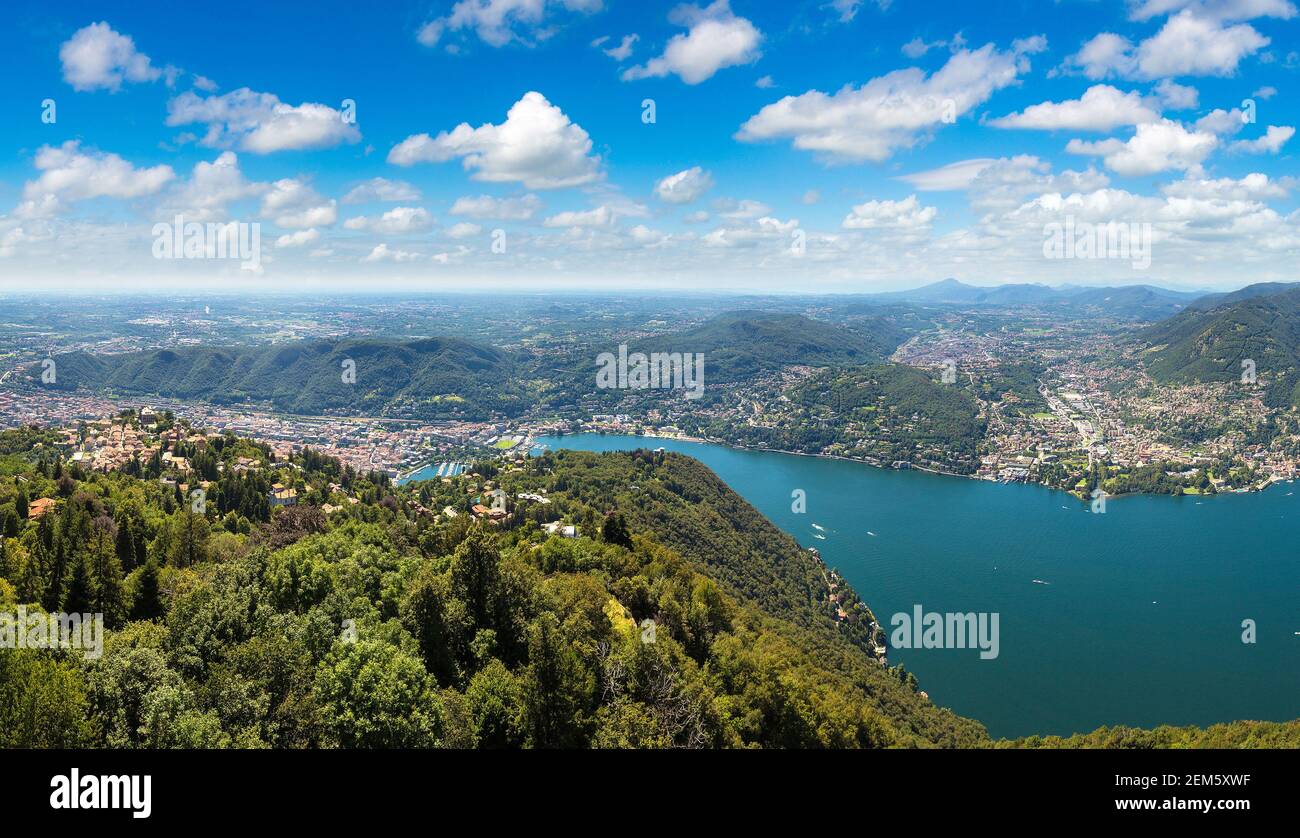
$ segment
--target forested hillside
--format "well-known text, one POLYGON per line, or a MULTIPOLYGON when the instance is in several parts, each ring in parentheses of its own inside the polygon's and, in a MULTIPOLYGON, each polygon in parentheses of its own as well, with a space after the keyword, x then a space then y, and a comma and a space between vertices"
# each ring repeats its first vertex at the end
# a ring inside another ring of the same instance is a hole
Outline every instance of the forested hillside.
MULTIPOLYGON (((982 726, 930 705, 907 672, 882 668, 818 604, 820 567, 693 460, 652 455, 552 455, 503 474, 486 462, 475 476, 399 489, 310 454, 291 463, 272 463, 265 451, 228 438, 211 455, 228 469, 239 455, 261 464, 241 481, 276 479, 297 487, 302 504, 283 510, 241 503, 232 491, 216 491, 201 514, 174 487, 121 474, 88 474, 51 457, 4 457, 0 510, 7 533, 0 571, 0 604, 104 613, 110 630, 102 658, 88 660, 78 651, 0 650, 0 742, 7 746, 214 747, 892 746, 977 745, 987 741, 982 726), (496 484, 505 485, 511 513, 500 525, 471 520, 471 507, 496 484), (705 529, 711 538, 684 556, 669 540, 705 529), (576 522, 578 538, 549 537, 538 525, 555 520, 576 522), (626 495, 629 476, 644 483, 655 500, 643 507, 626 495), (25 520, 29 498, 55 500, 38 519, 25 520), (523 488, 546 492, 547 504, 517 497, 523 488)), ((864 626, 870 612, 845 599, 864 626)))
POLYGON ((709 381, 721 383, 743 380, 789 365, 823 366, 877 362, 887 357, 905 338, 905 332, 888 318, 880 317, 848 327, 824 322, 796 314, 776 314, 740 311, 722 315, 695 327, 651 340, 646 351, 704 353, 709 381))
POLYGON ((822 372, 797 387, 788 397, 797 408, 795 420, 768 424, 758 420, 734 429, 735 441, 742 444, 791 451, 863 458, 886 466, 897 461, 932 467, 942 466, 964 472, 973 472, 978 464, 978 444, 985 430, 976 399, 962 386, 942 384, 921 370, 889 363, 822 372))
POLYGON ((354 340, 231 347, 191 347, 102 356, 74 353, 58 356, 56 388, 70 390, 82 387, 120 395, 202 400, 216 404, 259 403, 292 413, 317 414, 345 411, 353 415, 381 415, 426 418, 486 418, 495 413, 515 414, 525 406, 522 389, 513 380, 514 362, 505 352, 454 338, 432 338, 416 341, 354 340))
POLYGON ((1265 393, 1264 402, 1271 407, 1300 406, 1300 291, 1293 288, 1279 293, 1254 294, 1239 292, 1241 299, 1204 310, 1190 310, 1147 329, 1141 336, 1149 347, 1146 360, 1148 372, 1157 380, 1182 383, 1193 381, 1242 381, 1244 359, 1253 361, 1256 376, 1265 393))
MULTIPOLYGON (((37 431, 0 432, 0 491, 0 611, 103 612, 108 630, 100 657, 78 649, 0 648, 0 747, 361 747, 988 747, 983 726, 932 705, 906 670, 881 666, 868 653, 875 618, 841 579, 838 616, 826 596, 833 572, 771 525, 696 460, 648 451, 612 454, 559 452, 538 458, 480 463, 466 476, 396 487, 380 476, 361 476, 310 450, 280 462, 269 449, 232 437, 213 437, 190 459, 220 476, 197 507, 169 471, 160 478, 86 472, 57 456, 53 440, 37 431), (298 505, 277 509, 257 501, 271 480, 297 491, 298 505)), ((1300 726, 1242 723, 1215 729, 1104 730, 1072 739, 1030 739, 1004 745, 1051 747, 1292 744, 1300 740, 1300 726)))

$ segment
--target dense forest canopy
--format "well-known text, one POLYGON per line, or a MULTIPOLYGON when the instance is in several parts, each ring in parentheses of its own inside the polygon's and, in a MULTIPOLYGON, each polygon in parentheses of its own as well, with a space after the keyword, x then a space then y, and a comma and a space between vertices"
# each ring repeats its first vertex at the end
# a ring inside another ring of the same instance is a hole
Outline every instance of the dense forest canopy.
MULTIPOLYGON (((217 473, 204 506, 153 475, 85 472, 51 453, 38 431, 0 432, 0 490, 0 610, 102 612, 108 629, 100 657, 76 649, 0 648, 0 744, 10 747, 956 747, 993 745, 982 726, 931 704, 905 669, 884 667, 869 655, 875 617, 846 585, 849 620, 834 615, 824 588, 831 573, 691 458, 648 451, 614 454, 562 452, 510 463, 482 462, 465 476, 396 487, 380 475, 359 475, 309 451, 278 462, 267 449, 233 437, 215 437, 191 459, 217 473), (296 487, 301 504, 278 509, 256 501, 271 481, 296 487), (499 516, 476 513, 499 495, 505 500, 499 516), (230 473, 239 461, 256 463, 237 477, 230 473)), ((1225 728, 1102 731, 1066 740, 1033 738, 1012 744, 1033 747, 1295 744, 1300 726, 1241 722, 1225 728)))

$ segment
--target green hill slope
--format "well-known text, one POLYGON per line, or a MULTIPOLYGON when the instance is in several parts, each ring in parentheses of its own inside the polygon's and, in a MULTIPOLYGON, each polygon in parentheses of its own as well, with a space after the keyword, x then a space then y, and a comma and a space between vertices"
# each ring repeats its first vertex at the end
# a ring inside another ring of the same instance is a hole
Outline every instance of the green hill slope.
POLYGON ((851 328, 816 320, 797 314, 777 314, 741 311, 722 315, 696 327, 651 340, 649 351, 667 351, 705 353, 706 380, 722 383, 746 379, 760 373, 795 364, 817 366, 870 363, 884 359, 905 339, 904 331, 885 318, 874 318, 872 322, 851 328))
POLYGON ((1146 358, 1147 369, 1155 379, 1166 382, 1241 381, 1243 360, 1253 360, 1258 380, 1265 388, 1265 403, 1271 406, 1280 407, 1300 404, 1300 288, 1279 293, 1249 297, 1208 310, 1189 310, 1145 330, 1141 335, 1148 347, 1146 358))
POLYGON ((434 338, 416 341, 352 340, 246 347, 192 347, 108 356, 91 356, 81 353, 58 356, 58 387, 66 389, 85 387, 129 396, 198 399, 218 404, 262 403, 292 413, 313 414, 344 411, 361 415, 485 418, 495 412, 513 414, 523 407, 522 391, 513 380, 514 364, 510 356, 495 349, 452 338, 434 338), (356 376, 344 376, 351 368, 356 376))
MULTIPOLYGON (((874 618, 848 585, 838 579, 840 619, 826 597, 833 574, 692 458, 646 451, 602 454, 560 451, 514 466, 487 461, 465 476, 396 487, 380 476, 360 476, 312 452, 215 483, 201 512, 152 479, 81 471, 76 464, 56 461, 29 431, 6 431, 1 436, 0 465, 14 479, 0 483, 0 610, 101 611, 107 628, 101 655, 84 655, 77 649, 0 648, 0 747, 116 748, 731 747, 1287 747, 1298 741, 1300 724, 1239 722, 1207 728, 1105 729, 1065 739, 1051 737, 992 743, 980 724, 932 705, 905 670, 880 666, 865 649, 874 618), (496 525, 472 521, 468 511, 490 480, 508 493, 508 515, 496 525), (265 492, 273 477, 296 485, 300 505, 283 510, 246 502, 246 491, 265 492), (31 496, 58 499, 38 520, 16 514, 31 496), (550 535, 540 525, 560 520, 579 527, 573 539, 550 535)), ((246 441, 216 437, 205 455, 226 464, 265 451, 246 441)))
POLYGON ((740 444, 791 451, 863 458, 885 465, 900 461, 973 473, 978 464, 978 444, 985 431, 977 402, 967 390, 957 385, 943 385, 921 370, 897 364, 875 364, 858 367, 828 370, 805 381, 788 395, 797 408, 794 418, 770 425, 739 425, 734 430, 734 440, 740 444))

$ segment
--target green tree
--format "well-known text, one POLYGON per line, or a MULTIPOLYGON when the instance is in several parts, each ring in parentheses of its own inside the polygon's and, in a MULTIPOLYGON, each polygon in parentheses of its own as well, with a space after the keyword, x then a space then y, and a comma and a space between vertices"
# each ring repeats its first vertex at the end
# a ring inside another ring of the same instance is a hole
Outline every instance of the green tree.
POLYGON ((479 747, 491 749, 518 748, 525 743, 523 693, 517 678, 498 660, 493 659, 475 674, 466 688, 465 697, 474 726, 479 747))
POLYGON ((93 528, 94 538, 91 556, 94 573, 93 585, 95 592, 94 611, 104 614, 106 625, 111 628, 117 628, 125 618, 128 609, 121 565, 115 549, 116 525, 112 518, 101 516, 95 519, 93 528))
POLYGON ((495 627, 493 619, 495 602, 500 588, 500 557, 492 538, 481 523, 472 528, 453 554, 451 565, 451 578, 453 590, 456 596, 466 603, 473 625, 480 628, 495 627))
POLYGON ((465 658, 465 638, 470 627, 470 620, 464 603, 453 596, 449 574, 435 572, 431 566, 426 565, 412 583, 408 592, 402 601, 400 610, 402 623, 416 639, 427 668, 441 685, 452 685, 458 683, 460 676, 458 661, 465 658))
POLYGON ((9 549, 10 560, 17 567, 15 583, 18 600, 23 603, 39 603, 45 598, 45 572, 36 553, 28 554, 20 544, 15 543, 9 549))
POLYGON ((26 649, 0 649, 0 748, 82 748, 91 745, 93 728, 84 682, 76 666, 69 661, 56 659, 49 652, 26 649))
POLYGON ((420 748, 437 746, 441 732, 441 706, 436 690, 422 663, 393 645, 380 640, 363 639, 356 642, 337 642, 317 670, 315 688, 321 705, 322 719, 328 734, 343 748, 420 748))
POLYGON ((587 714, 593 701, 594 679, 570 643, 566 643, 555 615, 545 611, 530 624, 528 632, 528 652, 529 664, 523 681, 524 703, 530 743, 538 748, 574 748, 586 745, 587 714))
POLYGON ((630 533, 622 513, 611 513, 606 516, 602 528, 602 539, 607 543, 619 545, 629 549, 633 546, 630 533))
POLYGON ((130 614, 131 620, 152 620, 160 618, 164 612, 160 594, 159 581, 159 569, 157 563, 150 558, 138 572, 130 614))
POLYGON ((92 613, 98 598, 98 592, 94 574, 87 556, 79 555, 72 561, 72 570, 61 610, 68 613, 92 613))

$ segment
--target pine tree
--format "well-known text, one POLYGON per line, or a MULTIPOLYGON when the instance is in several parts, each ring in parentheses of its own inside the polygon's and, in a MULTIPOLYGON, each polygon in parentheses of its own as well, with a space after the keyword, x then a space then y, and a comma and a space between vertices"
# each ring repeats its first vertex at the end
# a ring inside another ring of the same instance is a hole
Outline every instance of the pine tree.
POLYGON ((91 613, 98 598, 93 572, 86 557, 82 555, 74 559, 70 579, 61 609, 51 609, 60 610, 66 613, 91 613))
POLYGON ((44 581, 42 587, 42 604, 47 612, 58 612, 63 599, 66 573, 67 569, 63 554, 62 542, 59 542, 53 551, 46 547, 38 535, 33 555, 42 571, 44 581))
POLYGON ((602 528, 602 539, 607 543, 616 544, 630 549, 633 545, 626 523, 621 513, 612 513, 607 515, 602 528))
POLYGON ((29 555, 25 554, 21 545, 15 545, 10 548, 11 560, 18 566, 16 584, 19 603, 39 603, 43 601, 45 593, 45 570, 42 565, 38 554, 34 553, 29 555))
POLYGON ((127 605, 123 582, 122 566, 115 549, 117 529, 115 522, 107 516, 101 516, 95 519, 93 527, 94 536, 93 553, 94 566, 93 583, 95 591, 95 612, 103 614, 107 625, 115 629, 126 616, 127 605))
POLYGON ((120 564, 125 572, 130 572, 135 566, 136 555, 135 550, 134 527, 131 519, 119 512, 120 520, 116 521, 117 529, 114 541, 114 550, 120 564))
POLYGON ((163 614, 163 608, 160 595, 159 574, 158 564, 151 559, 144 564, 137 579, 134 599, 130 614, 131 620, 150 620, 160 618, 163 614))

